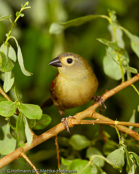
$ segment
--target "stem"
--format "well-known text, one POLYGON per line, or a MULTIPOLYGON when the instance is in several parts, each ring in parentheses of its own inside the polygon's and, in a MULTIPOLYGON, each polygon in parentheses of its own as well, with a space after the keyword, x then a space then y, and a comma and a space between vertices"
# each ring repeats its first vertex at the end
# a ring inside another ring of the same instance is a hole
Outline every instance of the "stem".
POLYGON ((12 101, 9 97, 3 90, 0 86, 0 92, 4 97, 6 100, 11 101, 12 101))
POLYGON ((26 7, 29 3, 30 2, 26 2, 19 12, 14 21, 13 23, 10 19, 11 25, 11 26, 10 30, 7 35, 6 41, 4 42, 4 46, 2 52, 4 52, 5 48, 6 44, 7 45, 9 38, 10 40, 11 33, 17 21, 21 16, 22 11, 26 9, 31 8, 30 6, 26 7))
POLYGON ((57 159, 58 169, 60 169, 60 159, 59 152, 59 148, 57 136, 56 134, 55 139, 55 143, 56 149, 57 159))
POLYGON ((33 169, 34 171, 34 173, 39 174, 39 172, 38 172, 36 167, 34 165, 29 159, 22 151, 20 155, 20 156, 24 158, 30 165, 33 169))

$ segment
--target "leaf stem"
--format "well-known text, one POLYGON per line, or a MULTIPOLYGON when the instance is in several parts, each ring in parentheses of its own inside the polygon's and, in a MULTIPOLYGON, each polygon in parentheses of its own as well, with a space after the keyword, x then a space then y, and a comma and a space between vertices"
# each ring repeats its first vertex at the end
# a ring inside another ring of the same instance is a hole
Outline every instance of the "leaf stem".
POLYGON ((9 96, 5 93, 1 87, 0 88, 0 92, 4 97, 6 100, 11 101, 12 101, 9 96))
POLYGON ((6 34, 7 37, 4 43, 3 49, 2 52, 4 52, 5 48, 6 44, 7 45, 9 38, 10 40, 11 33, 17 21, 20 17, 22 17, 21 13, 22 14, 21 12, 26 9, 31 8, 30 6, 26 7, 29 3, 30 2, 26 2, 22 8, 21 6, 21 10, 16 14, 18 14, 15 19, 13 23, 11 19, 9 19, 11 23, 11 27, 8 33, 9 34, 6 34))

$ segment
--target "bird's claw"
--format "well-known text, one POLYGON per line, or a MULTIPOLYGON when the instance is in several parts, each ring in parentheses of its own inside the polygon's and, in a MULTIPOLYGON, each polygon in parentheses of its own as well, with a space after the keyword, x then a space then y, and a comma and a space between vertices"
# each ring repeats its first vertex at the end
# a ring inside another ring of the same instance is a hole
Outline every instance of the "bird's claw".
POLYGON ((99 102, 99 108, 100 114, 102 112, 101 108, 102 104, 103 106, 106 111, 107 107, 105 103, 105 100, 100 96, 94 96, 93 99, 95 102, 99 102))
POLYGON ((66 128, 67 131, 70 135, 70 129, 68 125, 67 119, 70 118, 74 118, 72 116, 68 116, 70 117, 62 118, 61 121, 66 128))

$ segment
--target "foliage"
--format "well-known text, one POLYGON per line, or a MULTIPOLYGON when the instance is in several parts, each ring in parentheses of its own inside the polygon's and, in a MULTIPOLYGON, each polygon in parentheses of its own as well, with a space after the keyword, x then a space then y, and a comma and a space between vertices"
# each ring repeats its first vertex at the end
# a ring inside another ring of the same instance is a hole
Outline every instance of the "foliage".
MULTIPOLYGON (((51 2, 39 1, 30 2, 32 9, 27 2, 21 6, 21 10, 17 12, 13 21, 12 19, 13 15, 2 15, 0 18, 0 31, 3 31, 2 27, 7 25, 7 32, 5 41, 2 42, 0 48, 0 71, 1 85, 6 95, 11 97, 13 101, 6 97, 1 97, 0 108, 0 154, 2 157, 10 153, 16 149, 16 146, 23 147, 26 141, 30 145, 33 138, 32 129, 38 134, 45 130, 51 121, 51 116, 53 121, 49 127, 59 123, 61 117, 53 118, 58 112, 53 108, 44 110, 45 115, 37 104, 42 100, 49 95, 49 87, 55 72, 51 67, 50 69, 47 65, 51 58, 61 52, 66 51, 76 52, 82 55, 91 62, 93 56, 94 67, 96 74, 100 74, 99 79, 101 87, 99 93, 102 94, 105 89, 109 89, 119 84, 119 80, 124 81, 131 78, 133 74, 137 74, 139 65, 138 61, 139 53, 139 37, 133 34, 124 27, 119 24, 115 10, 109 10, 107 15, 94 15, 86 13, 81 14, 77 9, 71 16, 70 7, 83 4, 71 1, 68 8, 64 8, 64 2, 52 0, 51 2), (20 23, 23 19, 27 21, 27 28, 22 27, 22 36, 20 23), (25 66, 33 72, 33 74, 26 70, 25 66), (28 16, 29 20, 25 19, 24 13, 28 16), (108 25, 102 22, 108 20, 108 25), (29 21, 34 21, 31 26, 29 21), (10 25, 5 24, 10 21, 10 25), (107 26, 108 31, 104 30, 107 26), (102 65, 104 71, 102 74, 102 65), (66 22, 67 18, 71 19, 66 22)), ((73 170, 79 173, 85 173, 102 174, 116 172, 129 173, 137 173, 139 166, 139 154, 137 141, 116 131, 110 130, 106 128, 107 132, 103 131, 103 136, 99 134, 99 127, 88 125, 89 129, 85 126, 78 128, 74 128, 72 134, 69 139, 64 133, 58 137, 61 154, 61 169, 73 170), (104 135, 106 138, 106 143, 104 140, 104 135), (117 135, 119 139, 117 142, 117 135)), ((117 95, 113 102, 108 103, 108 108, 107 115, 114 115, 113 119, 119 119, 120 115, 123 120, 132 120, 133 123, 137 120, 135 116, 139 113, 138 97, 139 93, 137 85, 132 85, 133 88, 117 95)), ((48 164, 47 168, 57 168, 57 164, 54 164, 54 160, 56 161, 54 142, 48 142, 41 146, 45 149, 43 151, 39 145, 37 152, 32 150, 29 154, 29 158, 34 162, 37 161, 37 168, 44 167, 41 161, 49 160, 50 166, 48 164)), ((123 9, 130 8, 122 1, 117 1, 120 3, 119 8, 113 3, 118 14, 126 13, 123 9)), ((86 108, 89 104, 85 106, 77 108, 66 112, 70 114, 78 112, 82 109, 86 108)), ((19 166, 23 170, 23 166, 21 162, 19 166)), ((97 14, 104 12, 99 9, 97 14)), ((6 7, 4 1, 1 6, 6 7)), ((14 168, 17 169, 16 162, 15 162, 14 168)), ((107 0, 106 4, 112 4, 107 0)), ((138 28, 132 32, 137 32, 138 28)), ((16 4, 20 5, 20 1, 16 4)), ((130 23, 136 22, 132 20, 130 23)), ((128 16, 127 19, 131 20, 128 16)))

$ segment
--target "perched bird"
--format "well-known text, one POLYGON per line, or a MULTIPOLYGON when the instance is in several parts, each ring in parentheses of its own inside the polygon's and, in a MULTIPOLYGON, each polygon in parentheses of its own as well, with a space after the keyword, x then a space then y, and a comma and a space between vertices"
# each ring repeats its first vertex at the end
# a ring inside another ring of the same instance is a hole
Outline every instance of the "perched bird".
POLYGON ((59 54, 56 58, 52 60, 49 64, 50 65, 57 67, 58 71, 58 73, 54 79, 52 83, 50 88, 51 96, 50 98, 52 99, 53 103, 59 111, 62 117, 63 116, 65 112, 66 109, 68 109, 76 107, 84 104, 90 101, 93 97, 98 87, 98 80, 91 67, 85 59, 79 55, 74 53, 68 52, 64 52, 66 53, 59 54))

